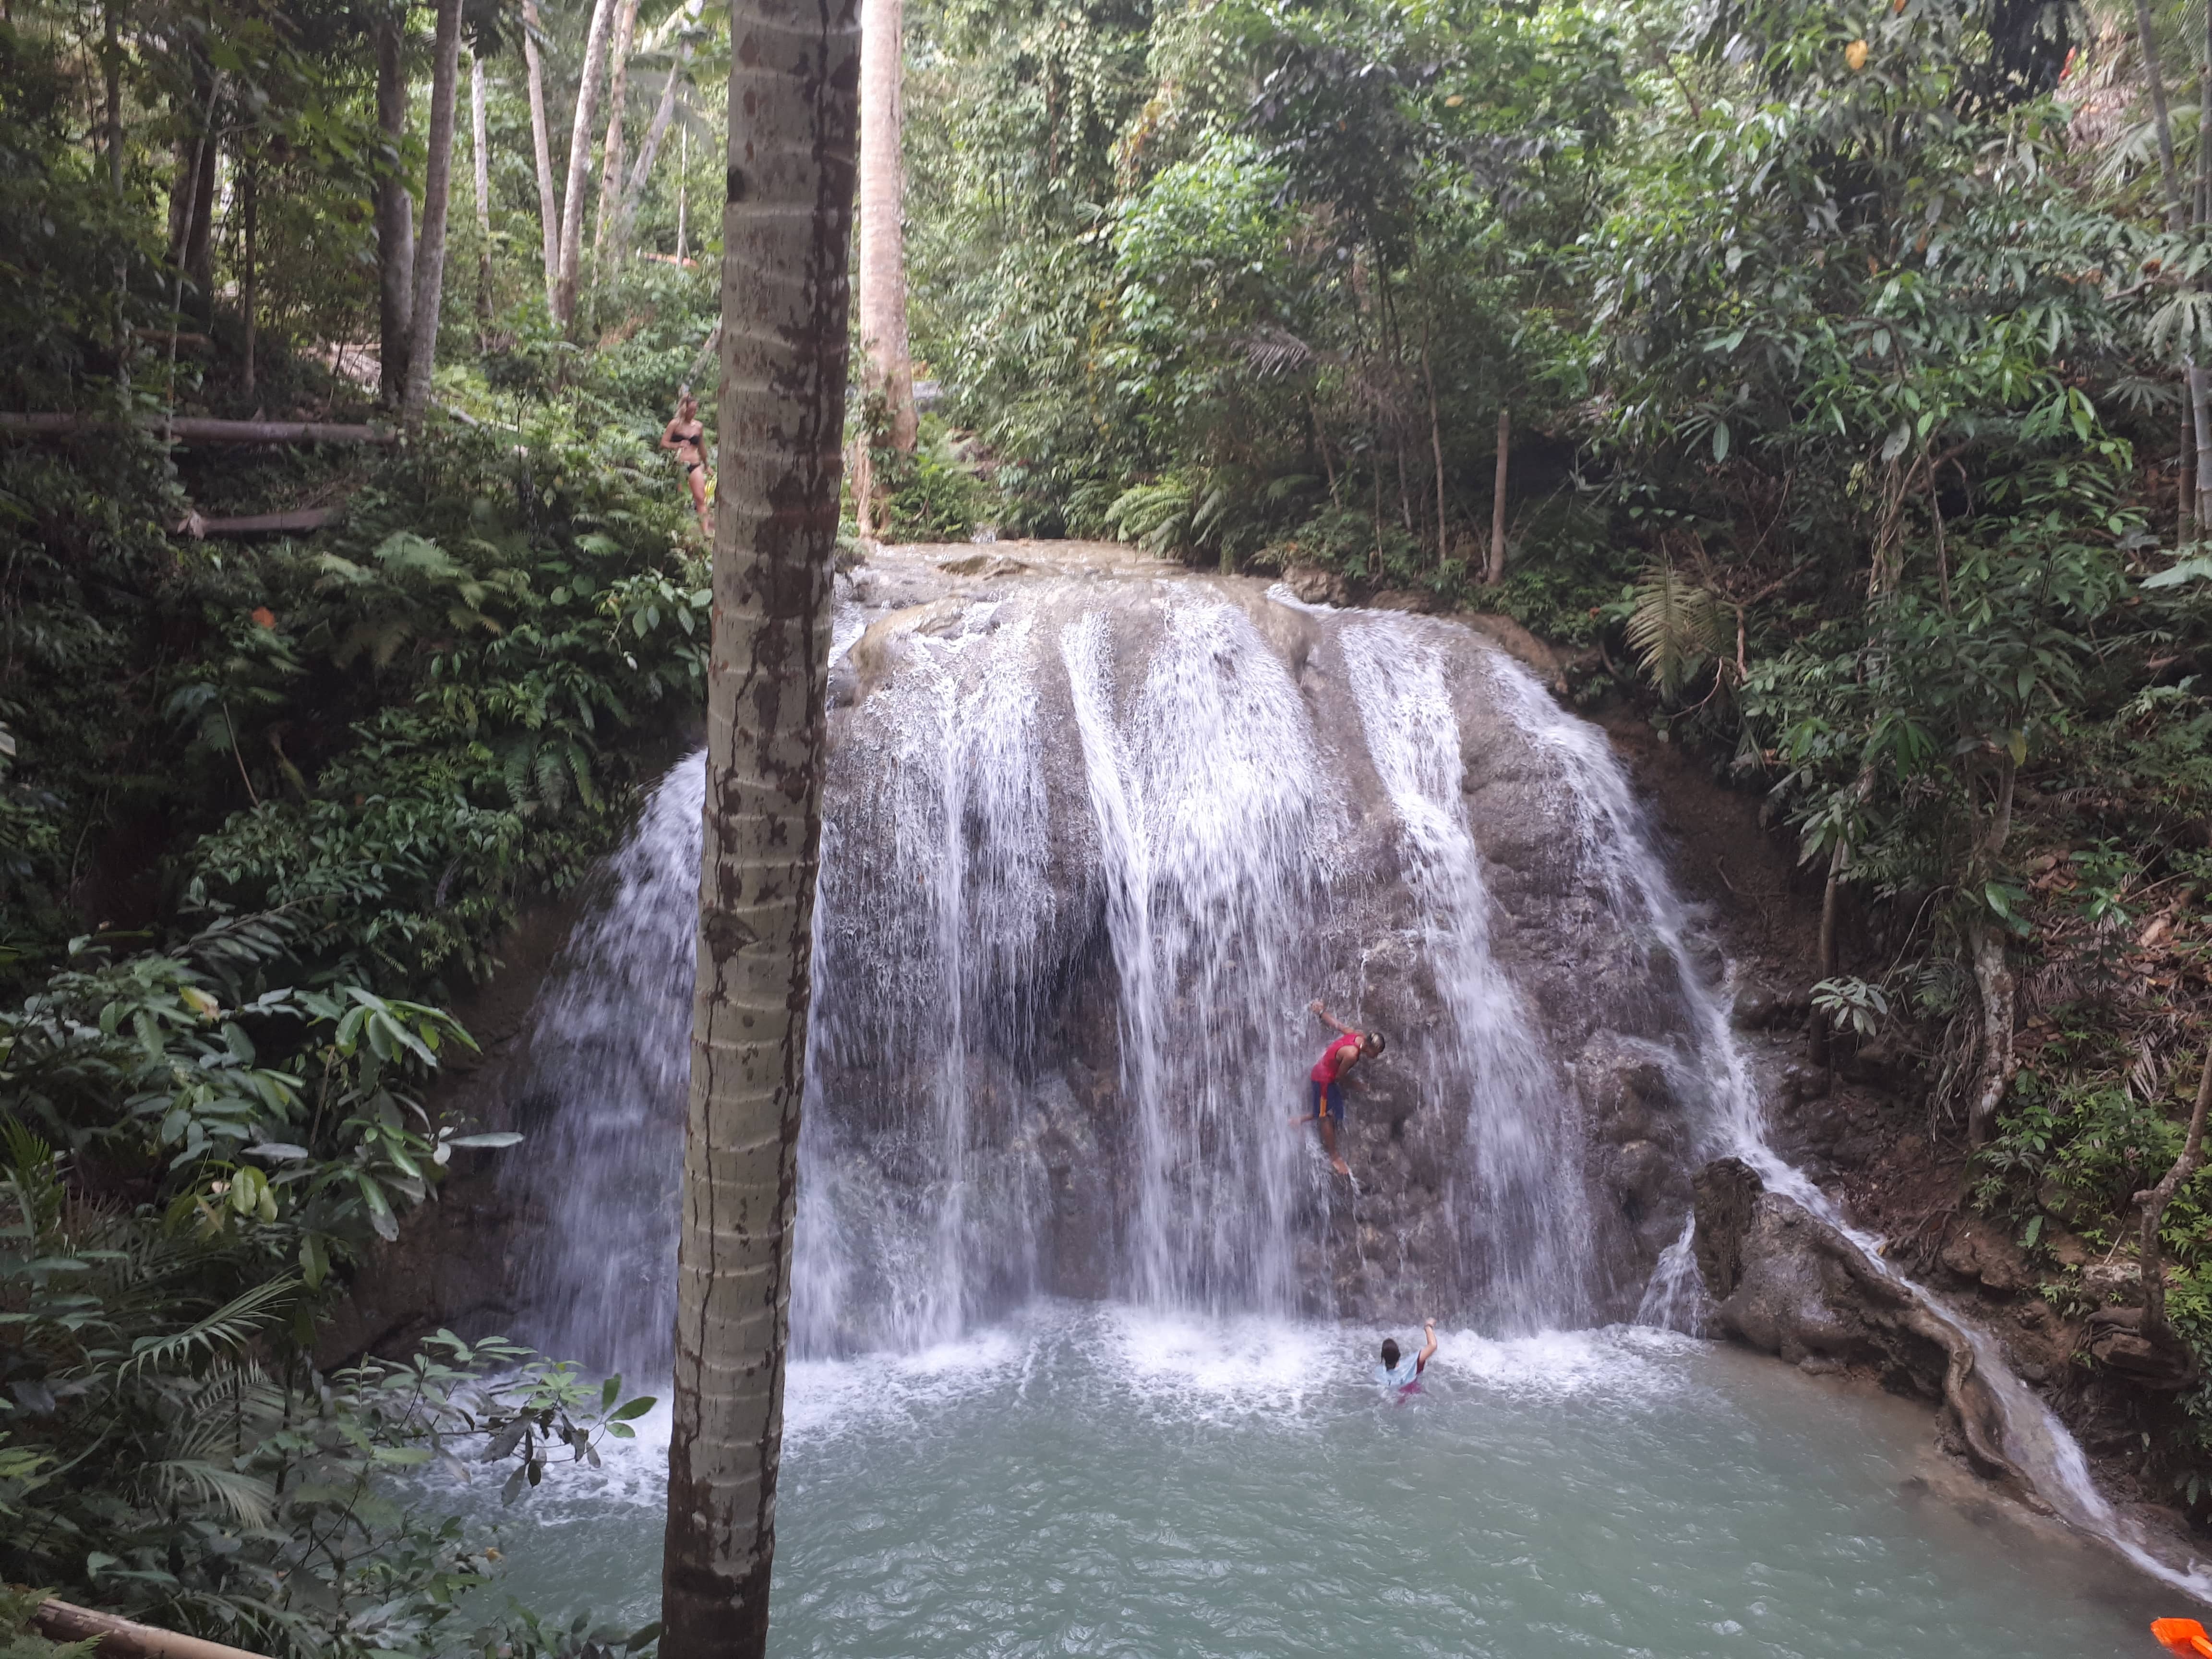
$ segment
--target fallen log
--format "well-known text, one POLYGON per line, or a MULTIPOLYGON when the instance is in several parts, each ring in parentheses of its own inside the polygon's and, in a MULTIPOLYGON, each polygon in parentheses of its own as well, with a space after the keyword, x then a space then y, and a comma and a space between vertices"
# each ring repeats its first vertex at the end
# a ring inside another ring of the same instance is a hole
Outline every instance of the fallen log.
MULTIPOLYGON (((138 423, 150 431, 167 430, 174 441, 187 444, 396 444, 400 437, 397 431, 368 425, 298 421, 245 421, 181 416, 165 421, 158 416, 141 419, 138 423)), ((118 423, 111 417, 70 413, 0 412, 0 434, 64 435, 112 430, 118 423)))
POLYGON ((64 1644, 98 1638, 100 1659, 262 1659, 246 1650, 146 1625, 49 1598, 33 1616, 33 1624, 49 1639, 64 1644))
POLYGON ((177 532, 195 538, 306 532, 324 528, 341 516, 337 508, 326 507, 222 519, 210 519, 191 513, 176 526, 177 532))

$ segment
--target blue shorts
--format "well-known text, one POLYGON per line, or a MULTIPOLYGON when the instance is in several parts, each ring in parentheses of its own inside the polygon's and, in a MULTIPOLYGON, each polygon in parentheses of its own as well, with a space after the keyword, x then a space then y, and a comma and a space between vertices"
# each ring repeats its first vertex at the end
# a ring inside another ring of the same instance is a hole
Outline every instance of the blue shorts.
POLYGON ((1310 1079, 1310 1103, 1313 1116, 1320 1116, 1325 1098, 1329 1117, 1340 1122, 1345 1121, 1344 1096, 1340 1083, 1332 1082, 1325 1085, 1316 1079, 1310 1079))

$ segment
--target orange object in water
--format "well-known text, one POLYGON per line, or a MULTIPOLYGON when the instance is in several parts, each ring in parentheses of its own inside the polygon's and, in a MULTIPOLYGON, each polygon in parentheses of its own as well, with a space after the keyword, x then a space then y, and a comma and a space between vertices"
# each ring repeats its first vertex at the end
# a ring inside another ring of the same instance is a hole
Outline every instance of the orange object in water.
POLYGON ((2212 1659, 2212 1640, 2201 1623, 2194 1620, 2162 1619, 2153 1621, 2150 1626, 2152 1636, 2172 1652, 2197 1659, 2212 1659))

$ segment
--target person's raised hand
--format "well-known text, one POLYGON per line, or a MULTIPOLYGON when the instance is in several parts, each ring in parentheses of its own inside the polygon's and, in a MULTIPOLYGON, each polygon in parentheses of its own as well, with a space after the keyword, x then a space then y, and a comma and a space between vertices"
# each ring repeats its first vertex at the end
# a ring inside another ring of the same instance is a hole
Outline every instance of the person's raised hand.
POLYGON ((1309 1003, 1310 1011, 1318 1015, 1323 1012, 1322 1003, 1316 999, 1309 1003))

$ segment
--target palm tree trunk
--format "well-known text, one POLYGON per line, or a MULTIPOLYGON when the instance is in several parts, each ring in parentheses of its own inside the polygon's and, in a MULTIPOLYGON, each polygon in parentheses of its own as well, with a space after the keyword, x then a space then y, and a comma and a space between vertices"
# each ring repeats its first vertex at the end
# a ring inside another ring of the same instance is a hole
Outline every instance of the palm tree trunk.
POLYGON ((616 0, 595 0, 577 94, 562 211, 558 272, 555 286, 553 307, 556 322, 564 327, 573 320, 581 254, 584 198, 593 131, 598 113, 599 85, 606 58, 616 0))
POLYGON ((488 110, 486 80, 481 57, 471 52, 471 125, 473 144, 473 178, 478 246, 477 306, 480 335, 489 336, 495 319, 490 212, 489 197, 488 110))
POLYGON ((403 55, 403 15, 396 8, 380 10, 375 26, 377 70, 377 106, 380 147, 375 204, 379 250, 379 336, 380 400, 390 408, 400 404, 406 385, 414 290, 414 245, 412 204, 402 169, 408 100, 403 55))
POLYGON ((607 246, 611 219, 615 216, 623 161, 628 70, 639 9, 639 0, 623 0, 612 52, 609 94, 610 110, 605 140, 603 170, 595 222, 594 258, 604 255, 607 246))
POLYGON ((539 198, 544 281, 549 312, 552 309, 557 282, 561 239, 560 203, 551 167, 550 129, 546 107, 542 66, 537 46, 539 16, 534 0, 523 0, 524 45, 529 105, 532 116, 534 159, 539 198))
POLYGON ((708 757, 690 1095, 681 1205, 675 1366, 660 1651, 664 1659, 747 1659, 765 1652, 811 964, 811 915, 819 843, 832 559, 837 527, 848 355, 848 264, 856 142, 858 28, 854 0, 799 10, 771 0, 732 0, 719 429, 722 438, 708 683, 708 757))
POLYGON ((439 0, 434 51, 422 232, 417 256, 408 378, 401 411, 403 429, 419 430, 428 404, 441 317, 454 144, 462 0, 439 0))
POLYGON ((861 337, 867 356, 863 369, 865 384, 885 399, 890 441, 902 453, 914 451, 919 424, 914 400, 902 240, 903 176, 902 149, 902 0, 861 0, 862 30, 860 213, 860 295, 861 337))

